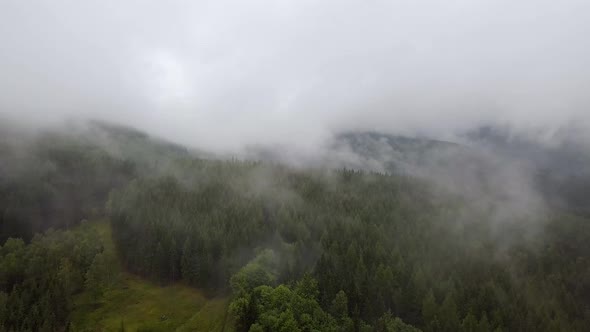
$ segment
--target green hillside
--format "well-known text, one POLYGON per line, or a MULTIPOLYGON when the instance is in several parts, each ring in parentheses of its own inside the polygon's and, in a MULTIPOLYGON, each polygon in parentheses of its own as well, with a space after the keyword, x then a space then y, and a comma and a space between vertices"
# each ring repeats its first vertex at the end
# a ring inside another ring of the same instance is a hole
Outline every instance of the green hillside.
MULTIPOLYGON (((10 145, 0 157, 0 237, 0 321, 0 331, 324 331, 585 331, 590 321, 590 221, 583 215, 546 206, 542 211, 523 206, 524 213, 513 214, 505 198, 492 196, 486 201, 448 191, 425 178, 348 169, 296 168, 266 162, 204 159, 131 130, 96 127, 102 134, 47 133, 30 140, 26 148, 10 145)), ((405 148, 412 150, 414 143, 404 140, 405 148)), ((426 151, 440 147, 426 144, 426 151)))
MULTIPOLYGON (((145 280, 126 272, 120 272, 116 282, 104 292, 100 298, 95 299, 90 292, 84 292, 75 296, 71 318, 71 331, 118 331, 122 324, 127 331, 231 331, 231 324, 225 329, 225 324, 228 302, 227 298, 207 298, 199 290, 180 283, 176 283, 163 286, 145 280)), ((114 246, 111 237, 111 229, 108 221, 92 222, 93 227, 101 237, 105 252, 114 252, 114 246)), ((117 265, 111 269, 120 269, 117 265)))
POLYGON ((91 300, 88 294, 80 294, 75 301, 72 317, 72 327, 77 331, 114 331, 120 328, 122 322, 128 331, 230 331, 224 328, 228 301, 222 298, 209 300, 197 290, 181 284, 160 286, 124 272, 119 285, 105 292, 102 298, 96 301, 91 300))

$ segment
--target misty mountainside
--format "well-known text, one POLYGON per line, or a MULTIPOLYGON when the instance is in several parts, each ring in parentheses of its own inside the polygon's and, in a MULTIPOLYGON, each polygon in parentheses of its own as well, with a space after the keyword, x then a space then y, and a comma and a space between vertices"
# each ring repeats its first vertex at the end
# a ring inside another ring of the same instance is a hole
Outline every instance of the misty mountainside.
POLYGON ((539 141, 535 136, 512 133, 505 128, 486 126, 465 135, 475 144, 482 146, 498 154, 505 155, 531 165, 535 176, 535 183, 538 190, 542 192, 547 202, 555 207, 567 210, 571 210, 588 215, 590 211, 590 146, 584 138, 585 132, 581 134, 579 129, 568 127, 553 134, 552 138, 539 141))
POLYGON ((41 131, 28 131, 6 126, 0 133, 0 221, 2 240, 0 251, 0 328, 9 331, 91 329, 101 312, 133 313, 133 317, 117 316, 114 326, 133 326, 139 330, 166 331, 188 326, 205 329, 202 317, 192 322, 189 303, 155 317, 136 292, 137 303, 117 299, 117 294, 144 289, 143 282, 181 290, 188 286, 223 304, 215 316, 217 331, 585 331, 590 322, 590 220, 573 205, 553 206, 537 187, 535 163, 474 145, 372 133, 348 133, 335 136, 317 155, 293 166, 280 159, 282 151, 269 154, 267 160, 237 159, 191 150, 130 128, 100 122, 74 123, 41 131))
POLYGON ((590 0, 373 1, 44 1, 0 0, 0 332, 206 331, 221 332, 469 332, 590 332, 590 38, 590 0))
POLYGON ((151 138, 142 132, 126 127, 93 121, 81 124, 67 124, 62 127, 33 132, 18 126, 1 125, 0 130, 0 201, 0 241, 4 242, 8 237, 20 237, 29 241, 35 233, 44 231, 50 227, 67 228, 78 223, 81 219, 95 217, 103 214, 104 204, 111 190, 124 185, 133 178, 140 175, 154 176, 172 160, 176 158, 189 155, 186 149, 174 144, 151 138))
POLYGON ((587 215, 590 213, 590 147, 566 132, 553 142, 541 142, 525 135, 519 136, 502 127, 486 126, 467 132, 459 143, 423 138, 390 135, 376 132, 349 132, 337 135, 327 152, 328 158, 340 167, 346 167, 418 177, 432 181, 453 192, 474 199, 481 199, 490 203, 501 201, 508 205, 526 204, 529 210, 531 205, 546 206, 587 215))

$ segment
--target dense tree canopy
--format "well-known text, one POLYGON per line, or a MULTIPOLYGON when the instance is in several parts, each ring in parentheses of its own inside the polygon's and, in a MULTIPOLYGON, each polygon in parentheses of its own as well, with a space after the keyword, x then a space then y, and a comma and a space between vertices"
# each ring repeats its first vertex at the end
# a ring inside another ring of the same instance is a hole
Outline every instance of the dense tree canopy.
POLYGON ((72 304, 72 294, 79 292, 86 286, 97 292, 109 282, 109 274, 102 270, 105 265, 101 260, 107 259, 103 253, 103 247, 97 234, 83 225, 75 231, 50 231, 42 235, 36 235, 28 246, 20 239, 8 239, 0 249, 0 330, 13 331, 53 331, 60 330, 67 325, 72 304))
MULTIPOLYGON (((532 222, 528 219, 505 224, 500 231, 491 227, 494 221, 483 212, 466 209, 466 203, 456 198, 436 196, 427 184, 409 178, 347 170, 327 172, 299 171, 248 162, 218 162, 194 160, 183 165, 189 174, 208 174, 183 181, 172 177, 138 180, 111 195, 109 210, 119 251, 129 269, 162 282, 172 281, 174 271, 180 271, 182 278, 198 287, 224 292, 232 274, 236 279, 246 273, 258 288, 250 286, 248 296, 237 296, 234 310, 249 318, 242 325, 271 330, 276 328, 259 320, 260 309, 252 304, 258 297, 271 298, 275 287, 292 284, 309 272, 318 283, 317 303, 327 311, 346 294, 346 316, 356 331, 366 325, 375 327, 383 324, 387 312, 427 331, 471 329, 544 330, 552 328, 573 330, 581 329, 588 318, 585 276, 588 271, 582 234, 567 233, 569 227, 588 233, 585 218, 552 215, 534 225, 549 230, 533 240, 528 239, 529 229, 519 226, 532 222), (255 270, 252 264, 269 253, 275 260, 255 270), (566 258, 556 253, 574 245, 576 252, 566 258), (562 274, 565 265, 573 273, 562 274)), ((299 313, 291 310, 272 314, 301 325, 299 313)), ((277 288, 286 298, 291 296, 289 286, 277 288)))
POLYGON ((406 176, 349 170, 296 169, 262 162, 197 159, 177 147, 157 144, 145 149, 145 136, 119 129, 109 135, 122 142, 115 153, 99 145, 60 136, 44 136, 30 144, 26 159, 17 151, 1 146, 5 163, 0 169, 0 330, 61 330, 68 328, 73 295, 85 291, 97 299, 115 282, 119 260, 127 271, 161 284, 183 282, 214 295, 232 296, 229 310, 239 331, 574 331, 584 331, 590 322, 590 221, 582 215, 562 210, 496 220, 500 206, 483 207, 434 187, 429 183, 406 176), (100 239, 85 223, 75 227, 82 219, 108 215, 117 254, 105 251, 100 239))

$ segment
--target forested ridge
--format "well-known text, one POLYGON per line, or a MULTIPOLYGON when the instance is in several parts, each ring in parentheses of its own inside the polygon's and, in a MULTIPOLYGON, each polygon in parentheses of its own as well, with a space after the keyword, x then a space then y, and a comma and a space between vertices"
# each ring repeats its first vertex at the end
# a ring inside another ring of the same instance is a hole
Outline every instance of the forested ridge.
POLYGON ((495 210, 503 206, 474 206, 467 198, 444 192, 429 182, 404 175, 386 174, 348 169, 297 169, 268 162, 201 159, 176 146, 153 141, 137 132, 100 124, 95 128, 108 138, 108 146, 93 139, 54 134, 31 141, 25 155, 7 144, 4 148, 0 197, 2 242, 0 249, 0 331, 51 331, 76 330, 69 321, 75 295, 85 292, 100 299, 104 291, 116 283, 118 261, 124 270, 164 286, 180 282, 205 291, 210 296, 229 296, 232 300, 228 310, 237 331, 586 331, 590 323, 590 223, 585 217, 562 209, 497 220, 495 210), (99 237, 81 220, 105 216, 110 220, 116 257, 106 251, 99 237))

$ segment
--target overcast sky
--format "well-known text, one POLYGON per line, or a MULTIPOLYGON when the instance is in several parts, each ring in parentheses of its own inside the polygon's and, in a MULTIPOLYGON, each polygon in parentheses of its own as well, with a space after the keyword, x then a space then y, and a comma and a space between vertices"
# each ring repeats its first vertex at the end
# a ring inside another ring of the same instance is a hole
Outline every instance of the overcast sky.
POLYGON ((190 145, 211 148, 235 149, 244 144, 263 143, 313 145, 333 131, 352 129, 373 129, 404 133, 419 132, 439 136, 491 121, 523 128, 539 126, 553 127, 590 121, 590 0, 408 0, 310 1, 306 0, 242 1, 130 1, 112 0, 90 1, 42 1, 0 0, 0 113, 36 123, 55 121, 66 115, 99 118, 126 123, 190 145))

